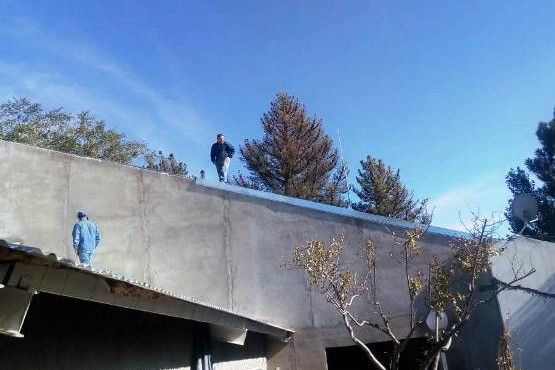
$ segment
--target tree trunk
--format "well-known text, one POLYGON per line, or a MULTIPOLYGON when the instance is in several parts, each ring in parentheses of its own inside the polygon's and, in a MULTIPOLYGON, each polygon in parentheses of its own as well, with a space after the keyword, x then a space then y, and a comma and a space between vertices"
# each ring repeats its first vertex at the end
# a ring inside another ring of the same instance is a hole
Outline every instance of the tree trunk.
POLYGON ((440 357, 441 352, 439 350, 434 356, 430 364, 429 365, 426 370, 437 370, 439 365, 440 357))
POLYGON ((431 352, 430 356, 427 355, 424 362, 420 364, 419 369, 420 370, 437 370, 439 363, 441 350, 436 350, 435 345, 432 349, 432 354, 431 352))
POLYGON ((351 338, 353 342, 357 344, 365 353, 372 363, 380 370, 387 370, 378 360, 374 355, 370 349, 359 339, 357 338, 351 325, 348 316, 345 314, 343 314, 344 320, 344 322, 349 332, 351 338))
POLYGON ((401 355, 400 348, 400 343, 394 343, 394 347, 392 357, 391 370, 398 370, 400 365, 400 353, 401 355))
POLYGON ((441 354, 440 350, 438 352, 434 354, 434 356, 429 358, 420 366, 420 370, 437 370, 437 369, 439 365, 439 361, 441 354))

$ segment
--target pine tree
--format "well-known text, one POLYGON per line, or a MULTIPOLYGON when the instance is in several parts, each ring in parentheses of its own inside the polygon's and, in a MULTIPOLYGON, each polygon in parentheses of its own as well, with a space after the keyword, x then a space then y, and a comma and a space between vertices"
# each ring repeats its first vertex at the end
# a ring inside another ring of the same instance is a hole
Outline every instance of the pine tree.
POLYGON ((235 179, 237 185, 280 194, 340 206, 345 206, 344 194, 348 191, 346 180, 348 168, 342 163, 330 137, 324 133, 322 121, 315 117, 309 117, 303 105, 294 97, 286 93, 278 93, 270 108, 260 120, 265 134, 261 140, 246 140, 240 148, 241 158, 250 173, 247 177, 239 174, 235 179))
POLYGON ((360 199, 360 202, 353 204, 352 208, 358 211, 411 221, 422 223, 429 223, 431 219, 426 207, 428 199, 420 200, 414 200, 412 192, 409 192, 400 179, 399 170, 395 171, 388 166, 386 167, 383 161, 367 155, 366 161, 360 161, 361 167, 358 171, 358 175, 356 179, 361 188, 354 190, 357 195, 360 199))
MULTIPOLYGON (((534 181, 530 179, 528 173, 523 169, 519 167, 510 170, 506 177, 506 183, 513 196, 524 193, 528 193, 534 195, 538 202, 538 217, 537 221, 529 225, 523 232, 524 235, 539 239, 552 240, 555 235, 555 113, 554 118, 549 122, 539 122, 536 135, 541 145, 541 147, 535 151, 535 157, 526 159, 525 164, 527 169, 536 176, 541 183, 541 186, 537 187, 534 181)), ((510 201, 505 214, 509 222, 512 230, 515 233, 520 231, 525 224, 511 214, 510 201)))

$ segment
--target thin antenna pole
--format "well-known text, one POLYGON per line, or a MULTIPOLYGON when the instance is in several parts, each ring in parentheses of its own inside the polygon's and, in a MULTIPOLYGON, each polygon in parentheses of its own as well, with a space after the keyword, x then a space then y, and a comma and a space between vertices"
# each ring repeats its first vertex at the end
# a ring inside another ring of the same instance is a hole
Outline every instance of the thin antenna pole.
MULTIPOLYGON (((345 163, 343 155, 343 150, 342 143, 341 139, 339 126, 338 125, 337 130, 338 140, 339 144, 341 160, 343 167, 345 164, 345 163)), ((351 191, 350 186, 347 181, 347 191, 348 205, 349 207, 351 206, 350 189, 351 191)))
POLYGON ((343 163, 344 163, 343 152, 342 143, 340 133, 339 127, 337 127, 338 140, 339 142, 340 154, 342 162, 343 163))

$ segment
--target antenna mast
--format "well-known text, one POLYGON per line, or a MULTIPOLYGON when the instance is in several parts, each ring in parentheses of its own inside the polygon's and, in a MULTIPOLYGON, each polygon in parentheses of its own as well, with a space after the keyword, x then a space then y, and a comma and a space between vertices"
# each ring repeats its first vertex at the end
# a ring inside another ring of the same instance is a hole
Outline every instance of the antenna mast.
MULTIPOLYGON (((342 143, 341 139, 339 126, 338 125, 337 130, 339 146, 340 150, 341 162, 344 167, 345 163, 343 155, 343 150, 342 143)), ((347 182, 347 192, 348 204, 350 208, 351 203, 350 192, 351 188, 349 184, 347 182)))

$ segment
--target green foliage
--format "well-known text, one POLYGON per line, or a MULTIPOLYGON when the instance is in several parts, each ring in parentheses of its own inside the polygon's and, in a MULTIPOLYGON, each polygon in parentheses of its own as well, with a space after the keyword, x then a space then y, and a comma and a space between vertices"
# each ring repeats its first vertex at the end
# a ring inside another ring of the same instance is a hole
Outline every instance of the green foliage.
MULTIPOLYGON (((555 233, 555 118, 548 122, 540 122, 536 131, 536 135, 540 143, 541 147, 535 151, 533 158, 527 158, 525 162, 526 168, 542 183, 538 187, 526 171, 519 167, 510 170, 506 177, 506 183, 513 196, 523 193, 529 193, 535 196, 538 202, 538 220, 524 229, 523 234, 533 238, 551 240, 555 233)), ((505 214, 510 224, 512 231, 516 233, 520 231, 525 224, 511 214, 510 203, 505 214)))
POLYGON ((353 279, 353 273, 347 269, 342 265, 340 257, 341 252, 344 247, 344 238, 340 237, 332 240, 328 246, 320 240, 310 240, 302 247, 295 248, 293 256, 293 262, 295 266, 304 268, 308 275, 308 280, 311 285, 319 286, 319 290, 324 294, 330 290, 333 289, 343 302, 357 288, 353 279))
POLYGON ((0 105, 0 139, 18 142, 54 150, 95 158, 107 160, 118 163, 128 164, 143 154, 146 149, 145 144, 139 142, 127 140, 125 135, 106 127, 104 122, 98 120, 89 112, 82 112, 74 116, 68 113, 64 112, 62 108, 46 110, 39 104, 30 102, 27 98, 12 99, 0 105))
POLYGON ((180 162, 171 153, 167 158, 160 152, 149 150, 146 144, 136 141, 127 140, 125 135, 111 128, 107 128, 104 121, 97 120, 94 115, 86 111, 74 115, 64 112, 62 108, 46 110, 40 104, 31 102, 26 98, 15 98, 0 105, 0 139, 17 142, 82 156, 100 159, 122 164, 130 164, 141 158, 145 160, 147 168, 154 170, 183 176, 187 176, 187 169, 185 164, 180 162))
POLYGON ((515 356, 511 347, 511 337, 510 333, 505 329, 501 335, 498 347, 497 364, 500 370, 521 370, 520 366, 516 362, 515 356))
POLYGON ((295 98, 285 93, 278 93, 269 110, 263 116, 261 120, 264 135, 261 140, 246 140, 240 148, 241 158, 250 173, 247 177, 239 174, 235 179, 237 185, 280 194, 345 207, 344 195, 349 191, 346 181, 348 171, 346 166, 342 163, 330 137, 324 133, 322 121, 315 117, 308 117, 305 107, 295 98))
POLYGON ((181 176, 186 177, 188 173, 186 164, 177 161, 175 157, 171 152, 167 158, 160 150, 158 153, 151 151, 144 155, 146 163, 145 168, 156 171, 160 172, 164 172, 173 175, 177 175, 181 176))
POLYGON ((323 192, 320 202, 337 206, 344 207, 349 206, 345 200, 345 196, 349 190, 349 186, 347 180, 348 175, 349 171, 345 162, 341 162, 337 167, 331 179, 328 183, 323 192))
POLYGON ((399 170, 395 171, 388 166, 386 167, 383 161, 367 155, 366 161, 361 161, 361 169, 358 170, 358 175, 356 178, 361 190, 356 189, 355 192, 360 199, 360 202, 353 204, 352 208, 358 211, 427 224, 432 220, 426 208, 428 199, 420 200, 414 200, 412 192, 409 192, 400 179, 399 170))

